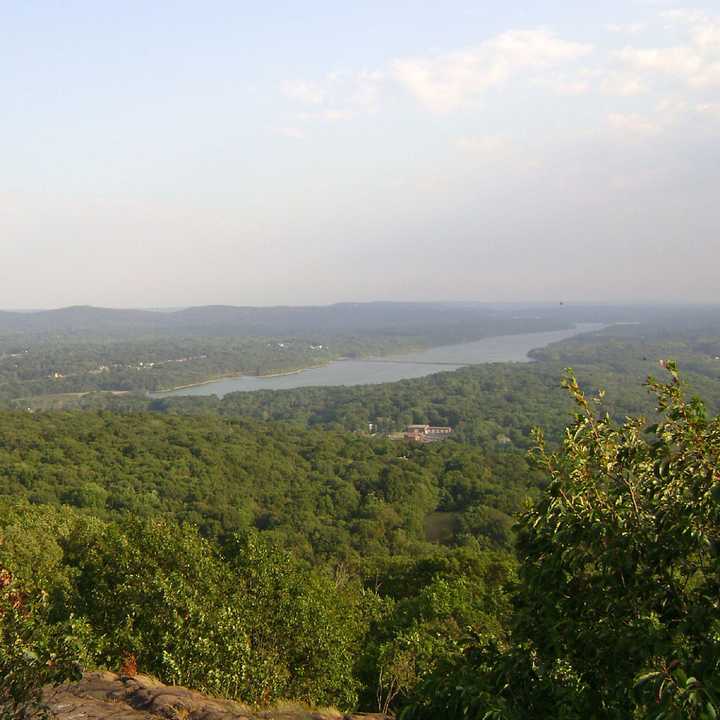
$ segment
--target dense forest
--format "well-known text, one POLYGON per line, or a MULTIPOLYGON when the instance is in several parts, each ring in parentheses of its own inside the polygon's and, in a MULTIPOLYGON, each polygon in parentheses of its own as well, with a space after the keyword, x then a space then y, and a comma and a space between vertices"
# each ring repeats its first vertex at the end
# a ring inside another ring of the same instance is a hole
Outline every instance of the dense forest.
MULTIPOLYGON (((19 400, 19 405, 30 405, 57 400, 59 396, 101 391, 118 393, 154 391, 193 384, 228 375, 266 375, 319 365, 341 356, 380 354, 407 347, 399 338, 316 338, 309 340, 292 337, 272 338, 224 338, 220 337, 190 338, 161 337, 103 341, 98 339, 38 341, 32 342, 14 340, 0 356, 0 401, 19 400)), ((422 344, 420 338, 406 342, 422 344)))
POLYGON ((674 364, 668 385, 653 383, 660 420, 649 428, 641 418, 616 425, 570 376, 564 381, 578 413, 558 449, 547 448, 537 433, 532 471, 516 452, 494 455, 456 442, 413 448, 363 436, 207 417, 101 413, 4 413, 0 526, 0 693, 4 714, 21 718, 42 684, 76 676, 82 668, 133 665, 164 680, 263 705, 281 698, 398 713, 404 718, 683 718, 712 719, 720 709, 720 625, 717 546, 720 541, 720 418, 709 418, 699 400, 686 401, 674 364), (517 510, 524 494, 534 498, 510 529, 501 514, 517 510), (454 513, 453 529, 427 523, 439 513, 454 513))
POLYGON ((249 528, 261 529, 305 558, 359 563, 379 555, 418 555, 431 549, 427 540, 440 534, 447 544, 508 547, 512 514, 521 509, 524 497, 535 494, 543 478, 529 469, 526 455, 516 452, 489 454, 479 449, 454 443, 414 446, 347 433, 304 430, 277 423, 265 424, 208 417, 83 412, 30 414, 18 412, 0 414, 0 495, 23 498, 32 503, 71 505, 106 519, 121 513, 136 517, 157 515, 198 525, 203 535, 218 541, 249 528))

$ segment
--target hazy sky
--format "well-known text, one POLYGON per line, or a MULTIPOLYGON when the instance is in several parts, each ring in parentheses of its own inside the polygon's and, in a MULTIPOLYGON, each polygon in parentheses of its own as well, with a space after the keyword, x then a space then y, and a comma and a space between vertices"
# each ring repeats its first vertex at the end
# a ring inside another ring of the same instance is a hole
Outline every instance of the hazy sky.
POLYGON ((379 299, 718 301, 720 285, 720 0, 693 8, 640 0, 485 1, 299 0, 292 2, 122 0, 0 0, 0 307, 46 307, 86 303, 109 306, 174 306, 192 304, 298 304, 379 299))

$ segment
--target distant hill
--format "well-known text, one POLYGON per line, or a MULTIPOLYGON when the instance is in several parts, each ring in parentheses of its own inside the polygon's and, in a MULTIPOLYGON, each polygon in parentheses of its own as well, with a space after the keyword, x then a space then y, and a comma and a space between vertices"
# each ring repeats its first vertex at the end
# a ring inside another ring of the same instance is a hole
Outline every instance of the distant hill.
POLYGON ((0 334, 14 334, 92 336, 118 336, 123 337, 165 334, 192 336, 294 336, 298 337, 377 334, 419 336, 438 341, 448 338, 459 339, 516 332, 529 332, 566 327, 577 321, 595 321, 608 322, 635 319, 638 309, 591 306, 502 306, 473 303, 421 303, 374 302, 370 303, 342 303, 325 306, 300 306, 250 307, 219 305, 192 307, 173 311, 118 309, 80 306, 30 312, 0 311, 0 334))
POLYGON ((133 329, 160 329, 163 324, 163 313, 140 310, 111 309, 88 306, 72 306, 66 308, 28 312, 16 312, 0 311, 0 332, 41 333, 76 333, 81 334, 133 329))

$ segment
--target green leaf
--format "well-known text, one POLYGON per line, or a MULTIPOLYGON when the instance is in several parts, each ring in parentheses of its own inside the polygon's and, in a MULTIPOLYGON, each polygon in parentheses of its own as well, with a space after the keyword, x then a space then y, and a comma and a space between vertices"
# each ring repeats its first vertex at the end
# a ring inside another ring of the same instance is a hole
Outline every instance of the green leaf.
POLYGON ((656 671, 652 671, 638 676, 635 681, 634 687, 640 687, 648 682, 657 678, 662 674, 656 671))

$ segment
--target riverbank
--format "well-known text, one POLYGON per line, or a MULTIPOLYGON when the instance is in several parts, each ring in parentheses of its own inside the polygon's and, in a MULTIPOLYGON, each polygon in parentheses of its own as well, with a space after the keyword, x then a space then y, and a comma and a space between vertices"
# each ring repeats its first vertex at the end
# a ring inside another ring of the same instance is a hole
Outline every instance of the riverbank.
POLYGON ((584 323, 568 329, 517 334, 504 334, 458 344, 438 346, 416 352, 391 353, 383 357, 339 358, 316 366, 262 375, 235 375, 195 384, 182 388, 151 393, 150 397, 157 399, 182 396, 224 395, 235 392, 252 392, 266 390, 285 390, 299 387, 342 386, 389 383, 457 369, 471 364, 501 362, 530 362, 529 351, 583 333, 601 329, 604 325, 597 323, 584 323))
POLYGON ((148 392, 147 394, 151 396, 183 390, 195 388, 221 381, 248 378, 266 379, 296 375, 311 369, 317 369, 325 367, 331 363, 336 362, 346 358, 337 358, 329 360, 325 363, 310 365, 290 370, 264 374, 254 375, 239 373, 231 373, 214 376, 205 380, 173 387, 171 388, 148 392))

